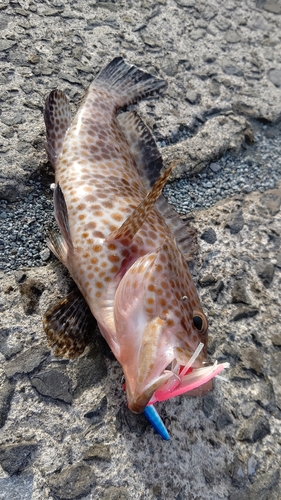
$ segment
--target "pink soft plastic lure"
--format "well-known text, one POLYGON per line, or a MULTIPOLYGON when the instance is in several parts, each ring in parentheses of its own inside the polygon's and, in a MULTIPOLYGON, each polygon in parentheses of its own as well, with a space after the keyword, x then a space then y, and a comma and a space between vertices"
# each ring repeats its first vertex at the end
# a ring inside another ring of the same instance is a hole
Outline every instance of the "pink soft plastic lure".
POLYGON ((224 369, 229 367, 229 363, 223 363, 219 364, 216 362, 212 365, 194 369, 193 370, 192 365, 196 358, 199 354, 203 347, 203 343, 200 343, 197 349, 192 357, 185 367, 176 364, 171 370, 171 377, 158 389, 157 389, 148 403, 149 405, 175 397, 198 389, 203 386, 208 387, 208 383, 215 377, 219 375, 224 369))

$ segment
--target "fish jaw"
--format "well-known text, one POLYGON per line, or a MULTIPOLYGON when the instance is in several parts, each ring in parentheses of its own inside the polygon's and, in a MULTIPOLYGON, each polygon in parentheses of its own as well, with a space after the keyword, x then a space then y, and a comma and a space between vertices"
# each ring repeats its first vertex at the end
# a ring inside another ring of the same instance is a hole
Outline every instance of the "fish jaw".
POLYGON ((130 383, 126 384, 126 391, 128 408, 134 413, 138 414, 143 412, 146 407, 152 403, 153 396, 159 385, 164 384, 169 376, 170 375, 165 374, 161 377, 144 390, 141 386, 139 387, 134 383, 134 390, 133 392, 130 383))
POLYGON ((209 366, 203 366, 196 368, 189 367, 187 373, 183 374, 185 367, 180 365, 174 360, 174 367, 173 371, 166 370, 152 383, 148 387, 144 389, 141 384, 142 380, 139 379, 139 384, 133 383, 134 391, 132 393, 132 385, 129 378, 125 378, 130 382, 126 386, 128 406, 132 411, 138 413, 144 410, 145 406, 151 405, 155 403, 167 400, 177 396, 184 395, 195 397, 202 396, 206 394, 213 389, 214 382, 214 378, 220 374, 225 369, 229 367, 229 363, 225 362, 220 364, 216 362, 209 366))

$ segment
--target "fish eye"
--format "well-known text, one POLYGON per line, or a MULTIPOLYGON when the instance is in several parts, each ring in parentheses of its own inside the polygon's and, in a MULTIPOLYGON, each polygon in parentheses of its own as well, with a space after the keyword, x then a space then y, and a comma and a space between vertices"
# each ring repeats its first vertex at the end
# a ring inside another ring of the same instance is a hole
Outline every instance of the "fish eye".
POLYGON ((201 332, 203 333, 204 332, 207 330, 207 320, 204 314, 198 311, 194 311, 193 314, 193 323, 196 329, 201 332))
POLYGON ((203 326, 203 322, 201 317, 199 316, 194 316, 193 319, 193 323, 197 330, 201 331, 203 326))

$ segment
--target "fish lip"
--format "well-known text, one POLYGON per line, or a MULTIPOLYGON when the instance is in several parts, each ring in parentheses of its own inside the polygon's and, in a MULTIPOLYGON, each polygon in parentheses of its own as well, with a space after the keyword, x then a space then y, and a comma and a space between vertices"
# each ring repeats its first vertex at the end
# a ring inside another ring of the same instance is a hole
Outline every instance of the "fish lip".
POLYGON ((160 386, 168 380, 171 374, 170 372, 167 373, 164 371, 155 379, 149 383, 145 384, 145 385, 138 380, 136 384, 134 384, 134 389, 131 388, 130 383, 130 379, 126 380, 126 375, 125 373, 126 385, 126 391, 127 395, 128 407, 133 413, 142 413, 145 408, 155 392, 160 386))
MULTIPOLYGON (((166 393, 170 393, 170 397, 164 399, 169 399, 173 397, 174 392, 181 384, 191 368, 193 371, 199 368, 203 368, 206 361, 204 354, 202 354, 204 347, 204 343, 200 342, 187 364, 180 369, 180 366, 175 358, 176 366, 170 370, 164 370, 157 378, 157 380, 150 380, 150 384, 145 384, 138 379, 135 384, 131 385, 129 376, 126 386, 128 405, 129 409, 134 413, 141 413, 153 398, 154 394, 158 391, 166 393)), ((173 366, 173 361, 171 367, 173 366)))
MULTIPOLYGON (((151 390, 149 396, 147 391, 139 396, 134 398, 127 393, 128 403, 128 407, 133 413, 138 414, 142 413, 146 407, 153 397, 155 391, 151 390)), ((212 379, 196 388, 186 392, 180 396, 195 397, 201 397, 213 390, 214 384, 214 380, 212 379)), ((171 398, 175 397, 171 394, 171 398)), ((158 389, 162 387, 160 386, 158 389)))
POLYGON ((154 390, 149 391, 148 395, 148 391, 136 397, 135 397, 128 392, 128 389, 127 392, 128 407, 133 413, 138 414, 142 413, 147 405, 152 396, 154 392, 154 390))
POLYGON ((128 407, 133 413, 138 414, 142 413, 147 405, 150 399, 150 397, 146 397, 144 401, 143 397, 139 402, 139 399, 134 400, 130 402, 128 402, 128 407))
POLYGON ((143 413, 143 412, 145 409, 147 405, 142 406, 144 405, 138 406, 139 405, 135 406, 128 406, 129 410, 133 413, 135 414, 139 414, 143 413))

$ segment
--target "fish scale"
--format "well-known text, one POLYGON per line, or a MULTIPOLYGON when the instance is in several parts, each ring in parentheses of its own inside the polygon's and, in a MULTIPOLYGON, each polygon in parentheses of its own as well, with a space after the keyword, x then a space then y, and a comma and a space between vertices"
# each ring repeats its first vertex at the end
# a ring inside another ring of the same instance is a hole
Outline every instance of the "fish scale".
MULTIPOLYGON (((117 114, 118 109, 160 90, 166 83, 135 67, 127 65, 122 58, 115 58, 95 79, 88 90, 74 119, 70 123, 70 111, 65 94, 55 89, 46 101, 45 118, 47 133, 47 150, 56 174, 56 186, 54 194, 55 216, 62 235, 51 235, 49 246, 70 272, 107 342, 124 370, 129 409, 140 413, 156 395, 167 398, 171 387, 180 392, 174 381, 178 379, 187 393, 191 378, 193 388, 206 385, 206 391, 211 388, 210 381, 214 375, 211 369, 203 367, 207 348, 207 322, 187 264, 195 251, 194 234, 166 204, 161 192, 174 165, 160 173, 163 165, 160 153, 150 132, 135 112, 117 114), (188 364, 191 358, 195 375, 181 368, 188 364)), ((55 342, 63 355, 75 356, 88 341, 83 320, 85 310, 74 295, 81 311, 71 305, 73 298, 69 295, 61 305, 63 311, 60 322, 59 305, 47 312, 44 321, 45 330, 51 342, 55 342), (66 322, 68 312, 72 318, 66 322)))

